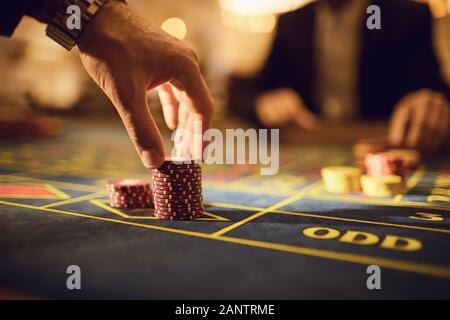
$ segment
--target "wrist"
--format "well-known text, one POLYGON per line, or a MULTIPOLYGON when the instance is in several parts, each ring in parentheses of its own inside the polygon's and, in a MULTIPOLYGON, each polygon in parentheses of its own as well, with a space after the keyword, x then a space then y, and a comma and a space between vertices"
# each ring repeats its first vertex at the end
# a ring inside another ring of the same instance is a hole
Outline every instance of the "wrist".
MULTIPOLYGON (((113 4, 123 0, 38 0, 41 1, 51 1, 51 5, 44 6, 45 10, 35 14, 35 16, 41 16, 42 21, 49 21, 46 31, 47 35, 66 49, 71 50, 78 42, 82 34, 83 34, 100 11, 106 11, 113 4)), ((105 20, 109 20, 107 16, 105 20)), ((109 28, 105 25, 105 29, 109 28)))
POLYGON ((128 8, 126 2, 122 0, 107 0, 83 31, 79 38, 77 45, 81 53, 87 53, 96 56, 100 53, 109 53, 103 51, 114 51, 117 53, 123 49, 123 41, 122 36, 128 33, 122 31, 123 21, 128 8))
POLYGON ((109 36, 110 32, 109 31, 114 28, 113 23, 117 20, 116 18, 120 13, 126 7, 126 3, 121 0, 106 0, 106 1, 91 20, 86 26, 83 31, 78 38, 77 45, 80 51, 87 51, 91 47, 99 44, 99 40, 103 43, 108 41, 108 39, 113 38, 113 36, 109 36))

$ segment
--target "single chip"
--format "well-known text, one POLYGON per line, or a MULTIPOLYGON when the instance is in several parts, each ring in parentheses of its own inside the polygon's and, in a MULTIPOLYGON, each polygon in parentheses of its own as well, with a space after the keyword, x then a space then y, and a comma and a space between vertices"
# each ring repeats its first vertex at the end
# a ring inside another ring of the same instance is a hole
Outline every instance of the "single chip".
POLYGON ((201 174, 201 168, 199 167, 195 168, 183 169, 153 169, 152 171, 152 175, 165 175, 169 176, 177 174, 185 175, 194 174, 201 174))
POLYGON ((184 170, 191 169, 195 169, 200 167, 200 165, 196 163, 178 163, 168 162, 164 162, 164 164, 160 167, 156 169, 153 170, 158 171, 173 170, 177 170, 184 169, 184 170))
POLYGON ((164 201, 183 200, 191 200, 195 199, 202 198, 202 194, 201 193, 193 194, 182 195, 172 194, 161 194, 155 193, 153 199, 154 197, 155 201, 164 201))
POLYGON ((385 175, 375 176, 363 175, 361 178, 361 183, 364 194, 368 196, 379 197, 389 197, 394 196, 398 194, 403 194, 405 187, 402 177, 394 175, 385 175))
POLYGON ((180 180, 184 178, 191 179, 201 179, 202 175, 200 170, 197 172, 185 172, 187 173, 179 172, 170 174, 162 172, 160 172, 152 173, 153 179, 157 178, 164 179, 169 179, 180 180))
POLYGON ((193 210, 168 210, 156 209, 155 207, 154 212, 155 214, 169 216, 195 216, 202 215, 204 210, 201 208, 193 210))
POLYGON ((203 208, 203 204, 202 201, 197 201, 190 204, 177 205, 167 204, 166 204, 155 202, 155 208, 158 209, 162 209, 167 211, 170 210, 176 211, 183 210, 195 209, 199 209, 203 208))
POLYGON ((180 195, 195 194, 201 194, 202 190, 201 186, 191 187, 185 187, 181 188, 177 187, 170 187, 154 186, 154 193, 165 194, 176 194, 180 195))
POLYGON ((131 195, 116 193, 110 193, 109 196, 110 198, 123 199, 147 199, 152 197, 152 193, 150 192, 146 192, 148 193, 141 194, 137 194, 131 195))
POLYGON ((159 210, 163 210, 168 211, 166 210, 179 211, 188 211, 202 209, 203 207, 202 203, 198 202, 200 203, 196 203, 184 205, 175 205, 165 204, 155 203, 155 208, 159 210))
MULTIPOLYGON (((155 203, 168 204, 176 205, 179 204, 179 205, 192 203, 193 201, 194 200, 184 198, 178 199, 171 199, 155 197, 155 203)), ((202 201, 202 197, 200 195, 200 198, 196 197, 195 200, 200 201, 202 201)))
POLYGON ((167 216, 163 215, 155 214, 155 217, 161 220, 172 220, 170 221, 177 220, 194 220, 202 216, 167 216))
POLYGON ((114 208, 130 209, 143 208, 149 208, 153 207, 152 203, 136 203, 132 204, 126 203, 120 203, 110 202, 110 206, 114 208))
POLYGON ((187 190, 195 188, 201 188, 201 182, 172 183, 170 182, 161 182, 153 181, 153 184, 154 188, 171 188, 176 189, 187 190))
POLYGON ((336 166, 330 166, 322 168, 321 173, 323 181, 325 191, 333 193, 349 193, 356 192, 360 191, 360 182, 361 170, 357 168, 352 167, 336 166))
POLYGON ((201 182, 201 177, 184 177, 176 178, 168 177, 162 178, 153 176, 153 181, 154 183, 165 184, 190 184, 195 183, 200 184, 201 182))

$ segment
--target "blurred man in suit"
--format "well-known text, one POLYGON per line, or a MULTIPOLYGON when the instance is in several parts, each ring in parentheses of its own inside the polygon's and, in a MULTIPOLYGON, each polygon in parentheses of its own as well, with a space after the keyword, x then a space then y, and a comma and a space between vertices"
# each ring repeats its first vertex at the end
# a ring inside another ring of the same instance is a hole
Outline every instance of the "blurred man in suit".
POLYGON ((230 106, 241 116, 252 118, 267 127, 280 127, 292 122, 305 129, 313 129, 317 126, 319 114, 326 119, 337 121, 358 119, 375 119, 391 117, 389 132, 389 142, 393 145, 402 145, 428 151, 438 150, 449 138, 449 88, 440 75, 440 69, 432 47, 431 16, 427 5, 405 0, 319 0, 293 12, 281 16, 272 50, 264 67, 254 79, 233 79, 230 90, 230 106), (381 10, 381 29, 370 29, 365 26, 369 16, 366 12, 369 5, 377 5, 381 10))

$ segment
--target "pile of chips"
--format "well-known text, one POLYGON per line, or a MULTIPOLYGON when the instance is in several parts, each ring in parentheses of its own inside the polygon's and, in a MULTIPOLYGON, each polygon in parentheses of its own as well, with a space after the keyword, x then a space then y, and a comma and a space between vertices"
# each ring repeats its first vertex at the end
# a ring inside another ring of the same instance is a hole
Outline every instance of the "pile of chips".
POLYGON ((420 155, 416 150, 408 149, 387 149, 387 144, 384 138, 371 138, 369 139, 359 139, 353 146, 353 153, 357 167, 353 167, 331 166, 322 168, 321 173, 325 191, 335 193, 353 193, 361 191, 367 196, 384 197, 393 196, 405 192, 405 183, 404 178, 408 171, 415 169, 420 165, 420 155))
POLYGON ((363 170, 366 168, 364 163, 366 155, 370 153, 374 153, 381 152, 386 150, 387 146, 385 139, 381 138, 368 138, 366 139, 360 139, 354 143, 353 148, 353 154, 355 161, 357 167, 363 170))
POLYGON ((149 182, 139 179, 124 179, 122 180, 108 180, 106 186, 109 194, 110 206, 114 208, 123 208, 127 209, 142 208, 148 208, 153 207, 153 200, 151 187, 149 182))
POLYGON ((395 175, 385 175, 373 176, 365 175, 361 177, 361 183, 364 194, 368 196, 381 197, 388 197, 404 193, 404 183, 402 177, 395 175))
POLYGON ((403 159, 397 154, 392 153, 388 152, 382 152, 378 153, 370 153, 366 155, 365 159, 365 163, 367 175, 371 176, 394 175, 399 176, 403 178, 405 174, 403 163, 403 159))
POLYGON ((167 220, 193 220, 203 215, 201 175, 201 165, 192 160, 182 162, 169 159, 166 159, 163 165, 159 168, 152 170, 154 201, 154 214, 156 218, 167 220))
POLYGON ((322 168, 321 173, 323 180, 324 187, 325 191, 333 193, 349 193, 356 192, 360 191, 360 184, 361 170, 357 168, 352 167, 336 166, 331 166, 322 168))

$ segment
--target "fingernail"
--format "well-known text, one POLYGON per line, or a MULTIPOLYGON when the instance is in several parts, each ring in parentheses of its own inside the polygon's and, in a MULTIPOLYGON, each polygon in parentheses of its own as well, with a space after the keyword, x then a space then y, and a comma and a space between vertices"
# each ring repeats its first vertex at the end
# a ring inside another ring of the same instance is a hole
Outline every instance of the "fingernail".
POLYGON ((142 151, 141 156, 142 161, 144 165, 146 167, 151 169, 159 167, 159 166, 162 162, 162 160, 163 156, 155 149, 149 149, 151 150, 146 150, 142 151))

